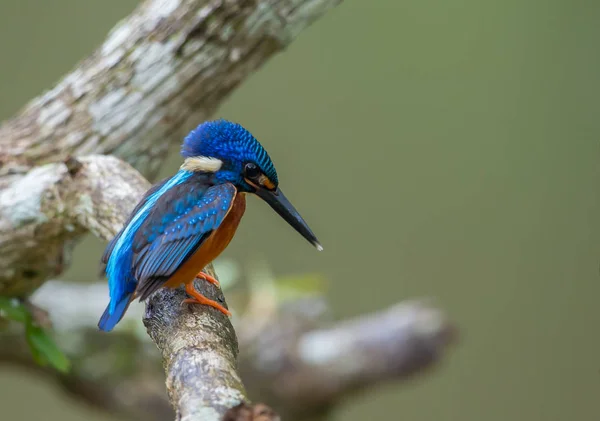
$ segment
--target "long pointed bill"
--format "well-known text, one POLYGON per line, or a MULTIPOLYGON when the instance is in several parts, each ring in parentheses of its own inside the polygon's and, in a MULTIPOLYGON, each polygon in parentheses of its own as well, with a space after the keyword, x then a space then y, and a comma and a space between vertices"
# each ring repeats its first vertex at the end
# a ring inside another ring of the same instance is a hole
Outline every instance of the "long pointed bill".
POLYGON ((258 187, 255 193, 266 202, 286 221, 299 233, 307 240, 316 247, 320 252, 323 248, 313 233, 298 212, 285 196, 279 188, 273 191, 258 187))

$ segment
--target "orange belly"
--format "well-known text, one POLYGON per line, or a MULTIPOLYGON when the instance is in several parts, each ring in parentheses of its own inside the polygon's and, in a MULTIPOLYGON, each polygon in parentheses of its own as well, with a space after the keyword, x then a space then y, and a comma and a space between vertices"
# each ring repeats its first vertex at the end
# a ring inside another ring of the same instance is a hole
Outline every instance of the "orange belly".
POLYGON ((188 283, 194 280, 197 274, 217 257, 218 257, 231 241, 237 229, 246 208, 245 193, 238 193, 235 198, 231 207, 227 215, 217 230, 214 231, 211 236, 207 238, 197 251, 185 262, 164 285, 170 288, 176 288, 183 283, 188 283))

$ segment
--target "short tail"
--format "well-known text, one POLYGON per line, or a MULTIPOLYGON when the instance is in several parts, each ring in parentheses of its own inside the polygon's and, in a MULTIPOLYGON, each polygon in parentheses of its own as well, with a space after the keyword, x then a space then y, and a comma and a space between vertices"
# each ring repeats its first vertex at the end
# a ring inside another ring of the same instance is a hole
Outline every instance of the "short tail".
POLYGON ((112 314, 110 312, 110 302, 105 310, 99 321, 98 326, 101 330, 108 332, 112 330, 119 322, 122 318, 127 310, 134 297, 133 293, 123 295, 119 301, 118 301, 112 314))

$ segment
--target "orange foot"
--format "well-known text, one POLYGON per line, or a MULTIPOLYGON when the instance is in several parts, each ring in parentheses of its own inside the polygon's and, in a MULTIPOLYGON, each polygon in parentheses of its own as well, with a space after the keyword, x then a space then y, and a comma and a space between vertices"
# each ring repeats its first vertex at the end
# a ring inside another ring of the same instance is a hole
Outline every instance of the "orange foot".
POLYGON ((212 284, 218 286, 216 287, 220 288, 220 284, 218 280, 211 276, 201 271, 196 275, 196 279, 197 278, 203 279, 212 284))
MULTIPOLYGON (((230 312, 220 304, 213 300, 208 299, 196 290, 192 282, 186 284, 186 293, 194 298, 188 299, 183 300, 183 303, 200 304, 207 305, 216 309, 223 313, 227 316, 231 316, 230 312)), ((215 279, 211 277, 213 280, 215 279)))

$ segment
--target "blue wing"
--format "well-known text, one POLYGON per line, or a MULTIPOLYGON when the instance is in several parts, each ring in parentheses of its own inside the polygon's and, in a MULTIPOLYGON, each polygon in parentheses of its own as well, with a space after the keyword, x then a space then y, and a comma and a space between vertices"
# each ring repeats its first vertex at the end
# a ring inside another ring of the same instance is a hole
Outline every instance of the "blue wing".
POLYGON ((130 265, 131 257, 129 234, 136 219, 140 217, 141 211, 155 201, 155 197, 161 189, 168 188, 168 182, 173 182, 171 178, 166 178, 149 189, 138 203, 121 229, 117 234, 108 244, 100 261, 105 264, 108 277, 110 294, 111 299, 102 316, 98 324, 99 328, 105 331, 111 331, 122 318, 134 297, 136 285, 135 279, 131 275, 130 265), (111 265, 108 265, 112 255, 113 260, 111 265))
POLYGON ((170 178, 166 178, 152 186, 146 191, 144 195, 133 210, 121 229, 108 243, 101 258, 101 263, 107 264, 110 257, 117 242, 125 230, 130 224, 133 218, 146 203, 151 195, 159 190, 170 178))
POLYGON ((137 231, 133 244, 132 272, 138 283, 136 291, 140 300, 144 300, 168 280, 219 226, 226 216, 235 198, 237 190, 232 184, 228 183, 210 186, 204 186, 191 182, 172 187, 163 195, 137 231))

